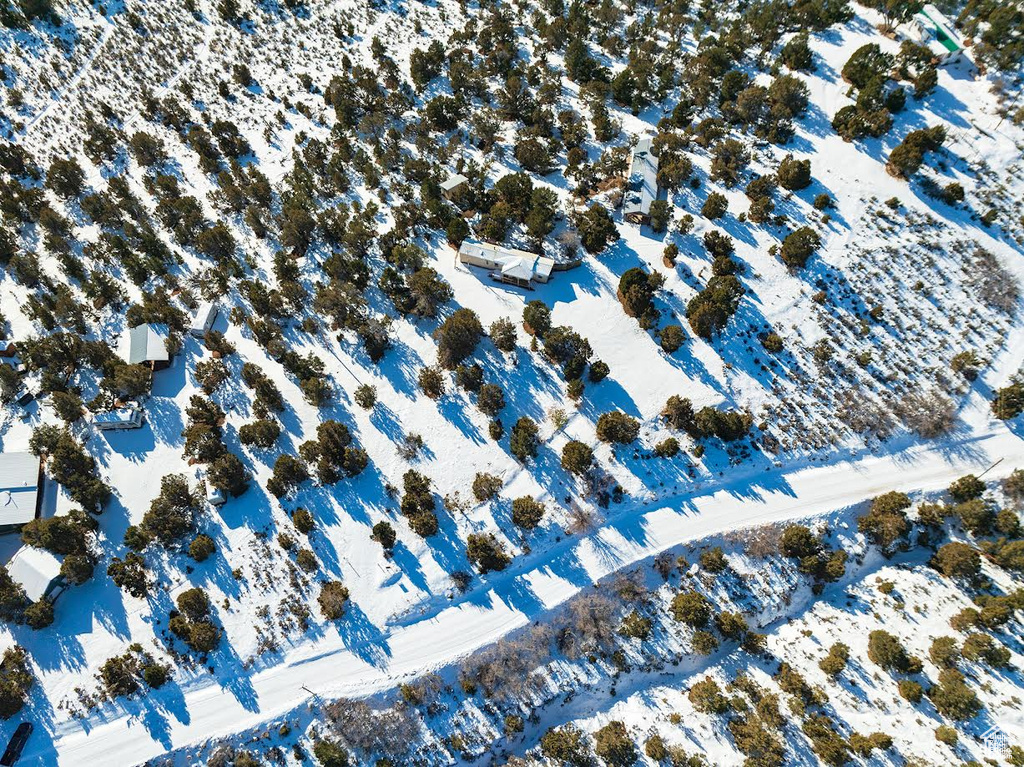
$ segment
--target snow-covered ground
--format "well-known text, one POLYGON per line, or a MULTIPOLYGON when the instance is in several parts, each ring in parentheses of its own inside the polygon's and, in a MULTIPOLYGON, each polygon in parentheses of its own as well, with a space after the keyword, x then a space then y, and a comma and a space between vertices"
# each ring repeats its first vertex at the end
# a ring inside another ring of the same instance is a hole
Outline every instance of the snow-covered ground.
POLYGON ((242 678, 221 678, 220 683, 197 684, 179 693, 152 692, 139 706, 117 713, 112 721, 60 726, 52 743, 34 742, 33 754, 57 753, 69 763, 90 764, 101 758, 143 759, 202 740, 220 737, 283 715, 313 699, 361 696, 395 687, 401 682, 447 665, 512 631, 526 626, 597 580, 627 566, 688 541, 746 527, 821 515, 862 502, 889 490, 934 491, 947 486, 952 479, 1001 461, 986 478, 996 478, 1024 465, 1024 446, 1014 434, 1002 428, 941 449, 919 448, 887 457, 870 457, 825 467, 764 474, 760 481, 742 481, 687 494, 674 502, 630 509, 592 534, 566 541, 533 567, 509 569, 440 611, 429 611, 402 627, 381 631, 368 627, 362 636, 331 630, 318 639, 288 654, 286 661, 242 678))
MULTIPOLYGON (((732 683, 742 673, 763 689, 779 694, 772 679, 780 662, 799 670, 809 684, 827 695, 826 711, 845 731, 868 735, 881 732, 892 737, 892 747, 875 753, 869 763, 892 763, 899 759, 937 765, 969 761, 1000 763, 1009 755, 984 737, 992 730, 1007 734, 1010 744, 1016 744, 1024 722, 1019 703, 1019 674, 974 663, 962 664, 985 707, 985 714, 968 723, 954 746, 936 739, 934 730, 949 723, 930 705, 918 706, 901 696, 895 679, 867 657, 868 636, 879 628, 895 635, 911 654, 926 661, 925 677, 935 680, 941 668, 928 661, 931 641, 938 637, 962 638, 948 623, 953 616, 974 604, 958 583, 935 573, 916 558, 892 566, 876 559, 840 588, 834 586, 808 609, 792 609, 786 617, 765 627, 771 660, 759 659, 738 649, 695 661, 696 668, 640 676, 639 686, 627 676, 609 691, 606 684, 595 685, 589 693, 551 710, 515 750, 521 753, 534 746, 546 727, 573 724, 591 735, 611 721, 622 722, 640 747, 655 734, 667 744, 703 756, 714 765, 743 764, 744 758, 727 733, 724 716, 697 711, 687 695, 692 686, 710 677, 731 695, 740 693, 732 683), (833 681, 818 665, 836 642, 847 645, 850 654, 844 671, 833 681), (883 583, 896 590, 880 592, 883 583)), ((781 734, 787 749, 786 764, 817 764, 816 757, 791 729, 781 734)), ((1012 664, 1019 667, 1021 649, 1014 621, 999 637, 1012 652, 1012 664)), ((786 696, 780 694, 779 706, 786 713, 786 696)))
MULTIPOLYGON (((778 213, 821 230, 825 244, 802 272, 790 272, 770 251, 786 229, 739 219, 750 203, 740 188, 726 189, 709 179, 710 155, 694 148, 692 157, 701 185, 672 195, 674 216, 695 215, 693 232, 660 234, 616 220, 622 239, 530 293, 494 284, 483 272, 461 265, 442 235, 417 240, 454 293, 453 305, 475 310, 485 328, 501 317, 519 320, 526 302, 537 298, 552 307, 552 319, 585 335, 611 376, 588 387, 578 408, 565 395, 565 382, 520 329, 517 351, 505 356, 484 340, 475 357, 506 393, 505 428, 525 414, 541 423, 542 452, 526 468, 488 436, 487 419, 454 384, 438 403, 420 393, 415 374, 435 361, 434 321, 396 316, 390 332, 395 346, 375 365, 349 333, 338 336, 311 308, 283 322, 289 348, 319 355, 339 400, 322 410, 306 403, 296 382, 243 325, 227 321, 229 307, 252 308, 233 284, 222 294, 218 326, 238 352, 225 360, 232 376, 213 397, 226 410, 225 441, 253 474, 252 488, 199 523, 218 551, 202 564, 176 553, 146 552, 159 589, 146 601, 127 596, 104 574, 129 525, 138 523, 168 473, 199 474, 182 457, 184 409, 199 390, 193 371, 207 350, 189 337, 170 369, 157 372, 143 430, 103 435, 85 427, 86 447, 116 495, 100 519, 96 578, 60 597, 53 626, 41 631, 9 625, 2 634, 29 650, 38 680, 24 714, 38 723, 24 759, 64 765, 131 764, 196 742, 256 727, 316 699, 374 694, 458 659, 542 617, 597 579, 687 541, 750 526, 832 513, 893 489, 931 491, 970 471, 996 478, 1024 465, 1019 423, 993 420, 988 401, 1024 364, 1024 320, 980 302, 973 281, 976 246, 992 252, 1010 279, 1024 279, 1019 223, 1008 214, 995 228, 980 225, 995 175, 1018 218, 1024 193, 1021 128, 1000 117, 990 78, 942 67, 936 92, 909 104, 884 139, 845 143, 829 126, 835 111, 854 101, 838 73, 853 51, 870 41, 895 54, 899 44, 876 33, 877 15, 857 6, 853 22, 810 37, 818 70, 796 74, 810 89, 810 108, 784 147, 755 141, 749 174, 773 171, 786 153, 811 160, 814 183, 800 192, 778 194, 778 213), (732 236, 748 292, 725 335, 711 343, 693 337, 673 356, 624 312, 615 294, 620 275, 637 265, 667 277, 656 298, 664 320, 683 323, 686 303, 711 275, 700 237, 710 230, 732 236), (208 590, 226 640, 205 664, 183 661, 169 685, 137 698, 91 705, 99 666, 135 641, 165 659, 167 615, 177 594, 196 585, 208 590), (345 422, 372 461, 364 474, 326 487, 309 482, 283 503, 264 490, 278 454, 293 454, 327 417, 345 422), (684 453, 668 462, 650 457, 653 446, 670 434, 659 415, 669 395, 752 413, 759 440, 734 451, 713 440, 701 456, 686 437, 684 453), (499 500, 441 512, 441 533, 425 541, 408 528, 388 491, 410 467, 429 476, 436 498, 469 492, 476 473, 491 472, 505 481, 499 500), (951 208, 885 172, 885 158, 909 130, 945 124, 950 137, 926 172, 942 183, 961 182, 966 204, 951 208), (251 395, 238 378, 244 361, 258 363, 284 394, 283 435, 268 451, 241 446, 237 429, 254 416, 251 395), (950 435, 925 443, 899 421, 899 400, 937 386, 954 399, 958 420, 950 435), (624 490, 624 500, 599 510, 558 462, 569 438, 593 444, 599 465, 624 490), (469 533, 494 531, 517 556, 508 570, 475 578, 464 595, 452 591, 451 572, 471 569, 464 550, 469 533), (297 507, 311 509, 318 524, 308 540, 321 570, 306 577, 275 541, 297 507), (608 410, 621 410, 642 421, 638 445, 613 448, 594 439, 594 422, 608 410), (345 581, 352 607, 341 622, 322 621, 316 611, 314 582, 323 576, 345 581), (510 500, 527 494, 548 504, 541 528, 527 535, 510 524, 510 500), (966 382, 948 373, 951 357, 970 348, 986 362, 978 381, 966 382), (391 560, 368 535, 381 519, 394 523, 400 539, 391 560), (711 190, 725 193, 731 212, 712 223, 698 214, 711 190), (582 534, 566 535, 575 505, 594 509, 596 527, 582 534), (881 412, 878 429, 857 429, 851 410, 870 404, 881 412), (356 386, 374 384, 379 403, 368 413, 353 402, 356 386), (768 328, 782 336, 785 352, 771 359, 757 339, 768 328), (412 434, 426 441, 419 457, 406 458, 395 447, 412 434), (826 338, 836 350, 828 366, 815 362, 814 347, 826 338), (681 248, 677 268, 666 269, 661 252, 672 241, 681 248), (828 221, 811 203, 821 193, 833 198, 828 221), (322 321, 315 333, 299 330, 303 318, 322 321)), ((274 286, 276 238, 257 239, 248 223, 215 200, 216 185, 174 131, 142 115, 143 91, 174 96, 204 118, 234 120, 253 149, 253 163, 281 192, 297 152, 312 137, 329 143, 333 119, 321 96, 345 56, 370 67, 375 36, 406 72, 411 50, 448 37, 463 21, 459 3, 444 1, 398 9, 322 0, 301 15, 254 6, 252 22, 236 27, 219 22, 213 3, 201 2, 197 18, 173 3, 139 2, 144 34, 119 4, 104 16, 91 4, 69 3, 62 33, 4 32, 0 39, 10 82, 20 84, 22 105, 5 113, 12 138, 44 163, 61 154, 79 154, 90 186, 100 190, 120 174, 151 210, 145 170, 126 156, 99 168, 80 155, 81 126, 100 96, 122 116, 124 135, 145 129, 167 142, 175 174, 211 220, 227 222, 247 259, 247 277, 274 286), (239 61, 250 67, 256 84, 241 88, 227 73, 239 61), (231 81, 232 101, 218 97, 220 81, 231 81)), ((33 291, 4 274, 0 300, 14 340, 42 333, 40 324, 19 311, 33 291)), ((388 231, 401 197, 380 196, 351 168, 352 190, 323 204, 377 201, 379 231, 388 231)), ((160 235, 181 259, 175 277, 189 294, 205 294, 208 260, 160 235)), ((492 157, 455 138, 444 162, 487 161, 489 182, 518 169, 510 151, 492 157)), ((6 411, 1 438, 4 450, 25 449, 33 427, 58 420, 46 407, 28 424, 6 411)), ((666 109, 652 107, 635 114, 612 107, 624 130, 612 143, 654 132, 666 109)), ((110 308, 90 313, 88 336, 118 345, 125 322, 110 308)), ((83 243, 96 243, 101 231, 80 210, 49 195, 83 243)), ((300 265, 302 284, 315 286, 331 248, 318 241, 300 265)), ((569 181, 558 172, 534 179, 572 209, 569 181)), ((83 296, 32 232, 45 271, 83 296)), ((586 114, 576 85, 565 81, 557 104, 586 114)), ((115 274, 132 302, 148 291, 115 274)), ((443 77, 427 87, 421 99, 449 92, 443 77)), ((596 161, 607 146, 588 138, 588 160, 596 161)), ((372 286, 366 293, 377 312, 389 309, 372 286)), ((522 13, 523 45, 536 47, 522 13)), ((0 741, 15 728, 17 717, 0 726, 0 741)), ((373 286, 383 264, 372 254, 373 286)), ((615 71, 624 63, 599 53, 615 71)))

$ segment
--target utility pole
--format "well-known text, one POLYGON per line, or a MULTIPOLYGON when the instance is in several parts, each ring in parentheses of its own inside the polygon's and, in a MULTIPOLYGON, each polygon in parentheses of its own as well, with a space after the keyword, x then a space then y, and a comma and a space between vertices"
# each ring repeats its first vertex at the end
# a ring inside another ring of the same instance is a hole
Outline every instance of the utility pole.
POLYGON ((317 694, 304 685, 301 685, 301 689, 307 692, 311 696, 316 699, 319 703, 323 704, 323 699, 317 694))
POLYGON ((1000 463, 1004 460, 1004 458, 1000 458, 991 465, 984 471, 980 474, 976 476, 979 478, 983 476, 1000 463))

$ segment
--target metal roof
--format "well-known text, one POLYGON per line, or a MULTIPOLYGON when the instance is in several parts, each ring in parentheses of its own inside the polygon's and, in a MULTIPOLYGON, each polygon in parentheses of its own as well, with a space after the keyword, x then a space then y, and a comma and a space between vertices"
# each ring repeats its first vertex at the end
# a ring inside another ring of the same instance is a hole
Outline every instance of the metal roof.
POLYGON ((448 192, 468 182, 468 178, 460 174, 453 174, 440 184, 440 189, 444 192, 448 192))
POLYGON ((40 459, 28 452, 0 453, 0 526, 23 524, 35 518, 39 488, 40 459))
POLYGON ((534 271, 530 264, 523 259, 510 259, 502 265, 501 272, 504 276, 527 281, 531 280, 534 275, 534 271))
POLYGON ((136 407, 127 407, 113 410, 95 413, 93 417, 94 422, 101 424, 126 424, 133 423, 137 420, 141 420, 141 410, 136 407))
POLYGON ((918 14, 922 15, 932 23, 936 31, 936 37, 940 44, 949 52, 956 52, 964 47, 957 38, 953 26, 945 16, 932 4, 926 4, 918 14))
POLYGON ((945 16, 931 3, 922 7, 908 24, 908 29, 915 30, 919 41, 940 58, 962 51, 964 47, 953 26, 945 16))
POLYGON ((658 192, 657 178, 658 158, 652 153, 652 143, 650 138, 640 139, 633 151, 627 188, 623 201, 623 215, 636 214, 648 215, 651 203, 657 198, 658 192))
POLYGON ((60 578, 61 560, 45 549, 23 546, 14 556, 7 565, 8 572, 13 580, 20 584, 31 601, 35 602, 44 597, 55 579, 60 578))
POLYGON ((129 348, 128 363, 135 364, 156 361, 169 361, 169 356, 165 341, 166 335, 152 325, 140 325, 130 329, 129 334, 129 348))
POLYGON ((217 313, 217 306, 212 302, 203 302, 197 309, 193 317, 190 333, 194 334, 198 333, 203 334, 213 322, 217 313))
POLYGON ((524 280, 531 280, 535 275, 550 276, 554 262, 550 258, 526 251, 497 246, 472 240, 464 240, 459 249, 460 256, 469 256, 494 264, 493 268, 499 268, 504 275, 524 280))

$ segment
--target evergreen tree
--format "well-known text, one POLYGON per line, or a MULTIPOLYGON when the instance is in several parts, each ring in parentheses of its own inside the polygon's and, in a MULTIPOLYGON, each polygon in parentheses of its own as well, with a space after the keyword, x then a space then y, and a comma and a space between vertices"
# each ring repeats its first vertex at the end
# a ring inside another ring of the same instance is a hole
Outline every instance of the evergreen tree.
POLYGON ((526 416, 518 418, 512 429, 510 439, 510 449, 513 455, 521 462, 525 463, 531 458, 536 457, 539 445, 538 428, 536 422, 526 416))
POLYGON ((610 243, 619 240, 619 234, 611 215, 603 206, 595 204, 588 208, 586 212, 576 217, 576 225, 583 247, 587 252, 592 254, 601 252, 610 243))
POLYGON ((463 360, 472 354, 483 335, 483 328, 475 312, 470 309, 460 308, 448 317, 435 333, 438 343, 438 360, 441 366, 447 369, 452 369, 463 360))
POLYGON ((811 184, 811 160, 795 160, 792 155, 787 155, 781 162, 776 174, 779 185, 788 190, 795 191, 804 189, 811 184))

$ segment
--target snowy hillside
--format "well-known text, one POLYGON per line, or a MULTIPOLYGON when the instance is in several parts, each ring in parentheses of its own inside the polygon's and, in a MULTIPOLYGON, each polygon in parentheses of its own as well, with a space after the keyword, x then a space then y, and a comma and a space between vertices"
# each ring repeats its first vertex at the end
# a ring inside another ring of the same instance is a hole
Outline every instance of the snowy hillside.
MULTIPOLYGON (((36 521, 15 520, 12 495, 35 477, 11 479, 0 544, 0 635, 7 650, 0 735, 34 722, 23 760, 66 765, 212 758, 215 739, 236 745, 291 717, 307 751, 340 698, 392 702, 401 684, 443 684, 445 704, 478 728, 424 714, 404 744, 422 743, 418 764, 535 756, 554 699, 533 689, 522 732, 505 732, 454 685, 458 665, 535 622, 550 629, 590 586, 688 543, 818 516, 850 526, 838 543, 859 559, 842 580, 864 602, 875 572, 907 594, 933 589, 947 600, 1020 587, 1013 528, 967 529, 999 573, 994 586, 950 584, 927 567, 927 545, 910 536, 891 575, 852 520, 867 501, 890 490, 935 494, 964 474, 985 475, 998 507, 1015 508, 994 482, 1024 467, 1020 278, 1024 277, 1024 11, 975 2, 921 12, 904 5, 619 3, 361 3, 333 0, 17 1, 0 8, 0 330, 0 442, 4 455, 31 451, 45 469, 36 521), (649 145, 657 166, 653 198, 634 223, 634 156, 649 145), (466 242, 510 250, 495 267, 468 263, 466 242), (25 576, 14 555, 20 548, 39 559, 61 570, 25 576), (928 23, 947 16, 944 48, 928 23), (59 599, 33 587, 61 582, 59 599)), ((818 657, 791 631, 800 621, 819 646, 882 626, 912 641, 901 617, 851 614, 833 583, 822 601, 776 551, 750 603, 732 607, 765 630, 769 652, 811 675, 818 657)), ((603 646, 592 677, 575 665, 554 687, 579 701, 560 717, 593 732, 615 718, 636 732, 662 720, 658 673, 631 676, 621 715, 588 692, 618 663, 603 646)), ((667 632, 643 664, 674 662, 674 692, 704 674, 726 678, 739 650, 696 659, 688 638, 667 632)), ((880 729, 882 683, 863 700, 847 687, 832 712, 858 732, 880 729)), ((734 733, 701 722, 684 745, 718 763, 740 763, 734 733)), ((531 666, 577 660, 544 632, 531 666)), ((989 711, 1022 681, 1009 670, 983 701, 989 711)), ((948 615, 935 603, 921 617, 926 645, 948 615)), ((341 735, 354 760, 373 765, 375 752, 341 735)), ((744 578, 757 579, 759 565, 744 559, 744 578)), ((945 750, 913 754, 942 764, 945 750)))

